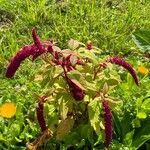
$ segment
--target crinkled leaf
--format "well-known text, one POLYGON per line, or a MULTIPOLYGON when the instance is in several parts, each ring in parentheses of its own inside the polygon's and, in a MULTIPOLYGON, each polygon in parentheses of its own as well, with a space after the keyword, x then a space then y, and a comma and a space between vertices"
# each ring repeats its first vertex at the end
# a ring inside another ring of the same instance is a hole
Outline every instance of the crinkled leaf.
POLYGON ((68 43, 68 47, 73 50, 79 47, 79 42, 76 40, 70 39, 68 43))
POLYGON ((86 58, 87 58, 93 62, 94 64, 98 64, 98 59, 94 53, 93 52, 88 50, 84 48, 80 48, 78 51, 80 56, 86 58))
POLYGON ((97 89, 94 82, 93 83, 87 82, 86 83, 86 88, 89 90, 96 92, 97 90, 97 89))
POLYGON ((133 33, 132 38, 135 43, 140 49, 145 50, 150 50, 150 30, 142 29, 138 30, 137 30, 133 33))
POLYGON ((61 119, 64 120, 67 118, 67 114, 69 110, 69 106, 71 106, 70 100, 67 100, 63 97, 65 96, 63 96, 60 103, 60 111, 61 119))

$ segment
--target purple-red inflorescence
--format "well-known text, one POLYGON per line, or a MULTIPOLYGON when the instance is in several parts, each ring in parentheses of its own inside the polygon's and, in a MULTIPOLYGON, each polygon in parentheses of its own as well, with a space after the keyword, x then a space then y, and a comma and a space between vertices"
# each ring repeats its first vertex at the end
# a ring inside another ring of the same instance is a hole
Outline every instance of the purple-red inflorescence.
POLYGON ((32 30, 32 36, 34 43, 34 44, 36 48, 33 54, 33 60, 37 58, 39 56, 47 51, 44 46, 41 42, 39 37, 38 36, 36 31, 34 27, 32 30))
POLYGON ((110 109, 108 101, 104 100, 102 103, 104 115, 104 119, 105 129, 105 141, 104 145, 105 143, 105 147, 109 147, 110 143, 111 145, 112 139, 112 132, 113 134, 112 129, 112 116, 111 109, 110 109))
POLYGON ((33 60, 45 52, 46 52, 46 50, 40 41, 39 37, 38 37, 35 29, 34 27, 32 31, 32 35, 34 42, 34 44, 25 46, 18 52, 17 53, 12 59, 8 67, 7 68, 6 73, 6 77, 9 78, 13 77, 15 73, 19 67, 22 61, 29 57, 29 56, 33 56, 33 60))
POLYGON ((38 36, 35 28, 33 28, 32 31, 32 36, 34 43, 40 50, 44 48, 43 47, 39 37, 38 36))
POLYGON ((129 71, 133 78, 136 84, 139 85, 139 82, 135 71, 131 65, 127 62, 121 58, 117 56, 113 56, 115 57, 111 57, 109 60, 109 62, 113 63, 111 64, 116 64, 123 67, 124 68, 129 71))
POLYGON ((46 130, 47 129, 45 120, 44 115, 44 103, 40 101, 39 103, 38 101, 38 105, 36 109, 37 117, 37 119, 41 128, 41 130, 42 132, 46 130))
POLYGON ((13 77, 16 71, 19 67, 22 61, 29 57, 31 54, 32 56, 35 48, 34 45, 26 45, 28 46, 24 46, 12 59, 11 62, 7 68, 6 73, 6 77, 9 78, 13 77))

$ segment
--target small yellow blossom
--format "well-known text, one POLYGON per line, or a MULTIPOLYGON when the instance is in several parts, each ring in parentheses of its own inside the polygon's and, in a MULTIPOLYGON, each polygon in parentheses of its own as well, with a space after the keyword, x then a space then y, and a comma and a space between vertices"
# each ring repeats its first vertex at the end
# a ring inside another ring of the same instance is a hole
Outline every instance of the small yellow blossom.
POLYGON ((139 66, 138 68, 138 72, 145 75, 148 74, 149 70, 143 66, 139 66))
POLYGON ((13 103, 6 103, 1 106, 0 107, 0 116, 7 118, 10 118, 14 116, 16 112, 16 105, 13 103))

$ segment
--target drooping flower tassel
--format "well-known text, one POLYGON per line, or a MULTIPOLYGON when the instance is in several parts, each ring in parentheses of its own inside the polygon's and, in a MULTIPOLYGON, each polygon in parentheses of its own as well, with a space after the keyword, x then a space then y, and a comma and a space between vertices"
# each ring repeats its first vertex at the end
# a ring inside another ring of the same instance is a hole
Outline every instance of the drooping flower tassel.
POLYGON ((34 44, 25 46, 18 52, 17 53, 12 59, 8 67, 7 68, 6 73, 6 77, 9 78, 13 77, 15 73, 19 67, 22 61, 29 57, 31 55, 33 56, 33 60, 35 59, 39 56, 45 52, 46 52, 46 50, 40 41, 39 37, 38 37, 35 29, 33 28, 32 32, 32 36, 34 41, 34 44))
POLYGON ((136 84, 139 85, 139 82, 135 71, 131 65, 127 62, 121 58, 117 56, 113 56, 115 57, 111 57, 109 60, 109 62, 113 63, 111 64, 116 64, 123 67, 124 68, 129 71, 133 78, 136 84))
POLYGON ((36 107, 37 119, 39 124, 42 132, 46 130, 47 129, 45 120, 44 115, 44 98, 43 97, 39 99, 41 100, 39 100, 37 108, 36 107))
POLYGON ((112 115, 110 107, 108 101, 104 100, 103 99, 102 105, 104 114, 104 118, 105 132, 105 143, 104 141, 105 147, 107 147, 108 148, 112 141, 112 115))
POLYGON ((33 54, 35 48, 34 45, 26 45, 28 46, 24 46, 12 59, 11 62, 7 68, 6 73, 6 77, 9 78, 13 77, 15 73, 19 67, 22 61, 29 57, 29 56, 33 54))

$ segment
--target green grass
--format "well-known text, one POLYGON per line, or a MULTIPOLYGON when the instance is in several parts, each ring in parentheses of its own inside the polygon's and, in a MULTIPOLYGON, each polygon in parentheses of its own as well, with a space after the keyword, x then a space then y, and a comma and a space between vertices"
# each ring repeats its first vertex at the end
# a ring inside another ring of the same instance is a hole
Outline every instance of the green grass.
MULTIPOLYGON (((36 27, 40 36, 43 40, 51 38, 54 39, 61 48, 66 48, 66 42, 71 38, 84 42, 91 40, 94 44, 96 46, 103 49, 103 54, 114 54, 127 55, 133 52, 133 47, 136 47, 131 39, 131 35, 134 30, 140 28, 150 28, 150 22, 149 11, 150 9, 149 0, 111 0, 87 0, 70 0, 62 2, 56 2, 53 0, 32 0, 34 1, 26 0, 25 1, 19 0, 14 0, 10 1, 6 0, 0 0, 0 74, 0 81, 1 85, 0 90, 0 104, 9 101, 17 103, 20 114, 18 113, 16 119, 6 120, 1 118, 2 126, 0 129, 0 141, 6 140, 10 145, 9 149, 16 149, 15 144, 19 143, 24 146, 24 143, 35 136, 38 132, 38 125, 34 124, 36 128, 32 129, 30 123, 27 119, 30 112, 34 119, 34 108, 35 100, 33 96, 33 92, 40 93, 41 91, 40 86, 32 82, 32 76, 37 72, 36 68, 41 66, 39 61, 38 65, 27 60, 17 72, 13 80, 7 80, 4 76, 5 69, 11 57, 25 44, 32 43, 31 38, 31 31, 32 27, 36 27), (15 126, 19 124, 18 130, 12 135, 14 129, 13 124, 15 126), (28 106, 32 110, 29 112, 28 106), (20 138, 19 132, 22 133, 20 138), (19 90, 16 89, 19 85, 19 90), (18 140, 22 139, 22 141, 18 140)), ((137 65, 141 63, 140 59, 136 64, 136 58, 130 61, 137 65)))
POLYGON ((35 2, 27 0, 23 2, 22 1, 14 0, 11 3, 6 0, 1 0, 0 4, 0 8, 7 11, 15 17, 15 21, 11 23, 8 27, 1 28, 1 32, 0 36, 2 40, 1 43, 1 53, 8 54, 3 52, 7 51, 10 55, 14 52, 24 44, 30 42, 30 34, 32 26, 36 26, 40 35, 43 39, 48 38, 53 38, 60 44, 63 49, 68 39, 73 38, 85 42, 88 40, 92 40, 94 44, 106 51, 110 53, 119 52, 127 53, 133 45, 130 34, 137 28, 150 28, 149 21, 149 11, 150 7, 149 5, 149 1, 143 1, 143 3, 138 0, 127 0, 122 1, 116 0, 111 3, 113 4, 108 3, 107 0, 103 0, 97 1, 72 0, 64 2, 55 3, 55 1, 51 1, 41 0, 35 2))

